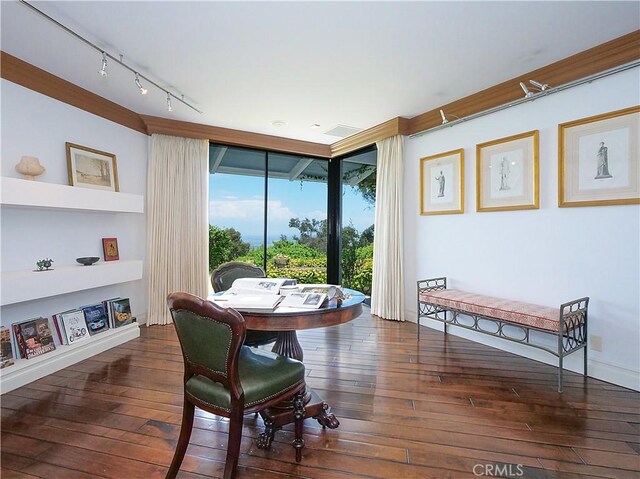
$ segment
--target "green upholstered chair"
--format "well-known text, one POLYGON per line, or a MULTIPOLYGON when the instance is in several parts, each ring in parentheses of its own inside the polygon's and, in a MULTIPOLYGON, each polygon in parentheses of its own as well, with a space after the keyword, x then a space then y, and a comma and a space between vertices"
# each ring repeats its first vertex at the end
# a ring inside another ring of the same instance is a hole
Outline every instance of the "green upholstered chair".
MULTIPOLYGON (((232 261, 224 263, 214 270, 211 275, 211 280, 212 286, 215 292, 225 291, 230 288, 235 280, 241 278, 264 278, 266 275, 263 269, 252 264, 232 261)), ((265 345, 274 342, 277 338, 277 331, 269 331, 247 330, 245 345, 255 347, 265 345)))
POLYGON ((190 439, 196 406, 210 413, 230 418, 229 435, 225 468, 223 478, 230 479, 234 478, 239 456, 244 414, 262 411, 284 400, 294 400, 295 438, 293 443, 296 453, 296 461, 301 461, 301 451, 304 445, 302 435, 304 416, 304 366, 301 362, 266 351, 243 346, 246 330, 244 319, 236 310, 220 308, 211 302, 186 293, 170 293, 167 300, 182 350, 184 361, 184 402, 181 429, 173 459, 166 478, 174 479, 179 470, 190 439))

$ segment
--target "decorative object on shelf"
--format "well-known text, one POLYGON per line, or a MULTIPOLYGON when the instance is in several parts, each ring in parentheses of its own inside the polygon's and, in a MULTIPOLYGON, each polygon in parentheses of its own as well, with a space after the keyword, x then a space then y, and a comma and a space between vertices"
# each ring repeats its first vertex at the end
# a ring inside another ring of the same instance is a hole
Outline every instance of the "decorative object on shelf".
POLYGON ((32 181, 38 176, 45 172, 45 167, 41 165, 37 157, 29 156, 22 156, 20 162, 15 166, 15 170, 19 173, 25 176, 26 179, 32 181))
POLYGON ((103 249, 104 259, 106 261, 112 261, 119 260, 119 252, 118 247, 117 238, 102 238, 103 249))
POLYGON ((422 158, 420 164, 420 215, 451 214, 464 213, 464 148, 422 158))
POLYGON ((640 106, 628 108, 560 124, 558 130, 559 162, 559 190, 558 203, 560 207, 636 204, 640 203, 640 106))
POLYGON ((117 171, 116 156, 113 154, 93 149, 79 145, 67 142, 65 143, 67 155, 69 185, 113 191, 119 191, 117 171))
POLYGON ((89 266, 92 265, 101 259, 98 257, 78 257, 80 258, 76 258, 76 261, 81 264, 85 266, 89 266))
POLYGON ((46 259, 43 259, 36 262, 36 266, 38 267, 38 271, 50 271, 53 269, 50 269, 53 262, 55 262, 51 259, 50 258, 46 259))
POLYGON ((476 211, 492 211, 534 209, 539 209, 539 130, 524 133, 476 145, 476 211))

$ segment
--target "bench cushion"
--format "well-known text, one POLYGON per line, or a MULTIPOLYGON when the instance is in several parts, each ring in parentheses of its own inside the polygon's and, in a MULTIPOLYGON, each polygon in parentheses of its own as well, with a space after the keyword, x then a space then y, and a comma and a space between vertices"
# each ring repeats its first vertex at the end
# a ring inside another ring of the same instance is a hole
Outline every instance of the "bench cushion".
POLYGON ((421 301, 439 306, 445 309, 452 309, 465 313, 497 319, 507 322, 547 331, 559 332, 559 308, 551 308, 532 304, 449 289, 445 290, 423 292, 419 295, 421 301))

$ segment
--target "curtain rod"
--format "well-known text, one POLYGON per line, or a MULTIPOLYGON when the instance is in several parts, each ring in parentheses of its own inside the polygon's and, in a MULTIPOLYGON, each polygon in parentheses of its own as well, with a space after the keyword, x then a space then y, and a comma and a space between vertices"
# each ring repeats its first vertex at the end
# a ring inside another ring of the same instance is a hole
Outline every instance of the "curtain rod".
POLYGON ((632 62, 618 66, 568 83, 539 92, 530 97, 526 97, 476 113, 470 115, 465 117, 449 121, 445 124, 440 125, 409 135, 410 138, 415 138, 434 131, 450 127, 460 123, 474 119, 528 102, 571 88, 587 83, 624 71, 640 66, 640 59, 632 62))

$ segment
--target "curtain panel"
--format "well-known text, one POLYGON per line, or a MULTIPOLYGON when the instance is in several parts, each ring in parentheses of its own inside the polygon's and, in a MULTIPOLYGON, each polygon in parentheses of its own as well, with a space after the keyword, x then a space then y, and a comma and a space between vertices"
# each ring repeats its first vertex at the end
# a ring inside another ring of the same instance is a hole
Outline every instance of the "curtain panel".
POLYGON ((371 304, 371 313, 384 319, 404 321, 403 253, 403 149, 404 137, 399 135, 376 143, 378 151, 377 166, 374 247, 373 270, 371 304))
POLYGON ((208 291, 208 206, 208 160, 209 144, 207 140, 202 140, 153 134, 151 138, 151 148, 148 168, 147 201, 148 285, 149 297, 147 325, 172 323, 166 303, 168 292, 182 291, 206 298, 208 291))

